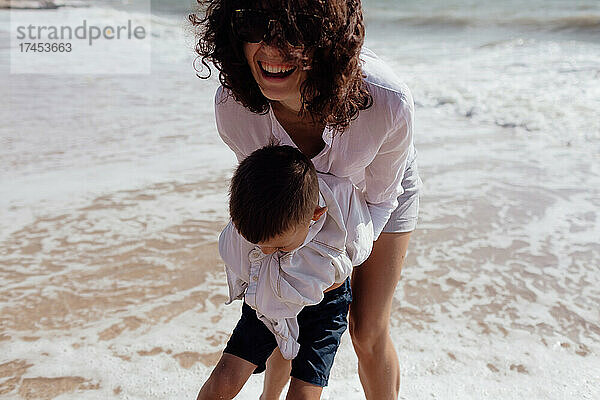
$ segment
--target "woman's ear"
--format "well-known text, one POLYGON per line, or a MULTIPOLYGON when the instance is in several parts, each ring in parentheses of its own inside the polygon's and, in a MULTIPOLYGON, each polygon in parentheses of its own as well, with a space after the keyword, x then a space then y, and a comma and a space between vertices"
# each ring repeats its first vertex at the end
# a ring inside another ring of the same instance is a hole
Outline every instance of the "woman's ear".
POLYGON ((322 215, 327 211, 327 207, 321 207, 317 206, 315 209, 312 219, 314 221, 315 221, 319 220, 322 215))

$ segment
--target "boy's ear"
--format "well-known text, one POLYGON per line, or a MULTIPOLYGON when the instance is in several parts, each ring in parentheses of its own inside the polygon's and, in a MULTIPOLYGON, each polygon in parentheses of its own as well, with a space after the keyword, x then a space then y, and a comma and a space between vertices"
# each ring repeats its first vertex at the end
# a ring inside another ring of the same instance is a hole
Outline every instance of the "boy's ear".
POLYGON ((323 214, 327 211, 327 207, 321 207, 317 206, 315 209, 312 219, 314 221, 318 221, 323 214))

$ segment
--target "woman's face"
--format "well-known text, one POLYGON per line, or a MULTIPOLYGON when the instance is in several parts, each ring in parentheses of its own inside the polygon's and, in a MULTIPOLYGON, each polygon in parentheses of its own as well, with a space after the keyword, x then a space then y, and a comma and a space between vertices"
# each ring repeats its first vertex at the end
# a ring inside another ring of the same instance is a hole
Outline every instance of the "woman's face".
POLYGON ((303 68, 300 62, 289 61, 281 50, 263 42, 258 43, 244 43, 243 46, 244 53, 252 74, 264 96, 269 100, 279 102, 287 107, 297 111, 300 109, 301 105, 300 87, 306 78, 307 73, 303 68))

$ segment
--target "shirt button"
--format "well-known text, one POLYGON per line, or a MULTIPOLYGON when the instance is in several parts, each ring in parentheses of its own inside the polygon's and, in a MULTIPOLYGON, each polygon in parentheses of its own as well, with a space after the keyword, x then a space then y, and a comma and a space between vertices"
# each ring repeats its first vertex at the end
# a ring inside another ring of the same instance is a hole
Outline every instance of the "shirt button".
POLYGON ((249 255, 251 260, 256 260, 260 257, 261 253, 259 250, 255 249, 251 251, 249 255))
POLYGON ((257 280, 258 282, 258 277, 256 276, 254 276, 253 275, 252 280, 256 282, 257 280))

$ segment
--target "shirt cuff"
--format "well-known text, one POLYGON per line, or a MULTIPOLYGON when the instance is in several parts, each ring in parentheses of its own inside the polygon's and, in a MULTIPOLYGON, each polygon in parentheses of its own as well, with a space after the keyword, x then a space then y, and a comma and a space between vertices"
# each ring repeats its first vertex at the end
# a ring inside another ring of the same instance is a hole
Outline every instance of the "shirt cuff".
POLYGON ((397 207, 398 203, 397 199, 392 200, 392 201, 375 204, 368 203, 367 205, 370 213, 373 225, 374 235, 374 241, 376 241, 382 232, 390 217, 392 212, 397 207))

